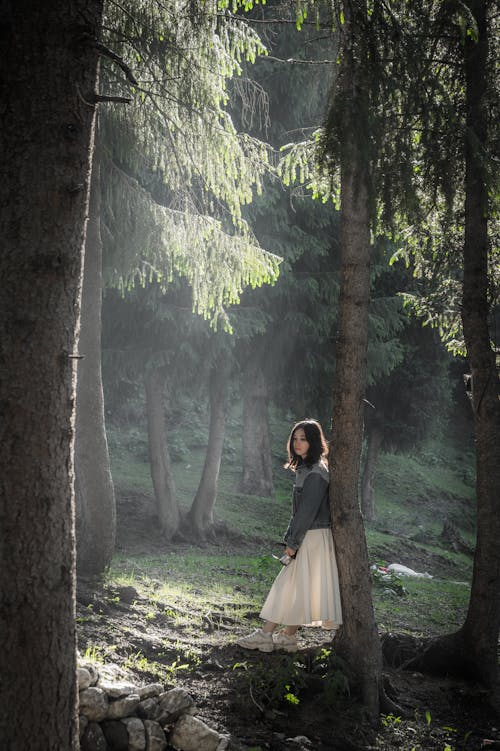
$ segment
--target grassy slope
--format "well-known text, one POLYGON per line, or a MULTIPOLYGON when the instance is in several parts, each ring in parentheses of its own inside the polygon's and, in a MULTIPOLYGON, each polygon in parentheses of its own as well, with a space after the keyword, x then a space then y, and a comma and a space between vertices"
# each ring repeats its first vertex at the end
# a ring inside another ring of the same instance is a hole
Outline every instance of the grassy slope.
MULTIPOLYGON (((366 527, 371 562, 376 563, 400 563, 432 575, 433 579, 403 580, 406 593, 402 596, 384 582, 374 583, 374 599, 377 619, 382 629, 395 629, 421 633, 441 633, 461 624, 467 605, 472 562, 470 557, 451 551, 439 538, 445 517, 453 522, 465 539, 473 542, 474 493, 471 457, 439 444, 429 444, 416 455, 384 454, 380 459, 376 482, 377 521, 366 527)), ((291 420, 273 418, 273 429, 276 496, 273 500, 239 494, 236 489, 239 477, 240 420, 237 412, 229 422, 217 504, 217 515, 242 537, 238 543, 213 551, 187 545, 180 551, 153 556, 125 554, 117 557, 110 573, 111 580, 133 578, 136 584, 155 582, 155 587, 179 603, 193 603, 193 597, 210 602, 225 600, 231 610, 243 608, 242 615, 258 611, 262 598, 277 572, 277 565, 270 554, 279 552, 278 544, 289 517, 290 476, 282 467, 284 445, 291 420)), ((147 461, 145 436, 135 429, 129 432, 112 430, 110 436, 113 473, 119 497, 124 494, 143 496, 153 512, 151 483, 147 461)), ((182 426, 171 435, 176 483, 180 504, 186 509, 193 498, 203 463, 205 434, 202 415, 198 426, 182 426)))
MULTIPOLYGON (((483 737, 492 737, 491 723, 475 713, 474 700, 463 696, 451 682, 398 672, 390 674, 398 699, 411 715, 407 720, 388 715, 377 732, 364 726, 343 691, 344 671, 335 661, 328 634, 312 628, 300 634, 298 655, 244 653, 233 642, 258 621, 259 606, 280 566, 270 555, 280 550, 278 543, 288 520, 291 479, 282 467, 284 444, 292 417, 273 421, 276 497, 271 500, 237 493, 241 423, 237 413, 230 419, 216 512, 237 533, 205 548, 186 543, 166 544, 160 536, 155 516, 145 437, 137 428, 110 432, 111 457, 118 502, 118 551, 102 586, 80 591, 77 612, 80 653, 97 661, 101 672, 142 682, 156 680, 168 686, 181 685, 195 696, 201 719, 236 738, 249 740, 245 748, 289 751, 288 736, 307 734, 321 751, 332 751, 331 736, 349 739, 346 748, 409 749, 435 751, 460 748, 480 749, 483 737)), ((441 445, 429 445, 415 456, 387 454, 381 458, 376 481, 378 519, 366 529, 371 563, 399 562, 419 571, 428 571, 434 578, 373 583, 374 603, 379 629, 430 635, 448 632, 463 623, 471 575, 471 558, 451 551, 439 537, 445 517, 453 521, 464 538, 473 539, 473 496, 471 459, 441 445)), ((180 504, 186 509, 193 498, 201 472, 207 435, 201 411, 199 423, 181 426, 169 435, 180 504)))

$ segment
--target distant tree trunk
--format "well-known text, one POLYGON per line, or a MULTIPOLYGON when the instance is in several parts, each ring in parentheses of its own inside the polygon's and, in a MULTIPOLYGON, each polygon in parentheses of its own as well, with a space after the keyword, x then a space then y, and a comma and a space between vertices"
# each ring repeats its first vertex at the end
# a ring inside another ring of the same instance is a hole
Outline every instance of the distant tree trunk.
POLYGON ((369 156, 367 152, 364 127, 359 124, 369 122, 367 95, 363 80, 364 64, 363 44, 349 3, 344 3, 344 53, 342 57, 343 116, 341 142, 341 274, 335 374, 333 394, 333 427, 329 461, 331 477, 330 489, 333 535, 336 549, 340 581, 344 623, 336 641, 336 649, 347 661, 360 689, 365 710, 370 721, 375 724, 379 718, 380 701, 384 696, 382 685, 382 654, 373 608, 368 553, 358 494, 363 425, 364 396, 367 367, 368 321, 370 291, 370 267, 369 156))
POLYGON ((95 153, 93 163, 88 227, 87 232, 83 280, 79 353, 82 359, 78 361, 77 376, 75 443, 75 485, 77 509, 77 575, 90 576, 101 574, 109 565, 114 551, 116 531, 115 495, 111 474, 105 422, 101 366, 102 255, 102 242, 100 232, 100 165, 95 153))
POLYGON ((165 418, 165 406, 163 388, 163 377, 160 369, 152 368, 145 377, 145 387, 148 433, 150 468, 159 520, 163 534, 168 541, 178 532, 180 521, 180 515, 168 446, 165 418))
POLYGON ((379 423, 374 423, 368 428, 367 446, 367 450, 362 479, 362 511, 364 519, 368 521, 372 521, 376 519, 375 501, 374 480, 378 458, 383 440, 383 430, 379 423))
POLYGON ((267 497, 272 497, 274 493, 272 470, 272 461, 268 405, 269 398, 266 378, 258 361, 251 359, 244 372, 242 384, 243 398, 243 434, 242 438, 243 454, 243 469, 240 487, 241 492, 252 495, 267 497))
MULTIPOLYGON (((500 693, 497 649, 500 625, 500 466, 498 459, 498 438, 500 430, 499 380, 488 327, 488 251, 490 243, 488 236, 488 198, 483 149, 487 141, 486 93, 488 46, 487 1, 476 0, 470 6, 477 22, 479 35, 477 43, 468 38, 465 44, 466 98, 467 112, 465 154, 466 165, 465 184, 466 195, 462 316, 464 336, 472 372, 472 402, 475 423, 476 451, 477 539, 470 601, 465 623, 458 632, 426 641, 416 646, 417 655, 407 663, 411 668, 442 672, 458 672, 479 680, 492 689, 492 704, 499 713, 500 693)), ((390 640, 385 640, 384 652, 393 650, 390 640)))
POLYGON ((0 523, 1 535, 0 558, 0 746, 6 751, 38 748, 47 751, 75 751, 78 747, 75 617, 75 571, 73 455, 76 346, 95 109, 89 102, 97 84, 97 53, 92 43, 100 34, 102 0, 54 0, 50 4, 19 1, 2 4, 0 31, 0 154, 0 235, 2 242, 0 265, 0 523))
POLYGON ((227 358, 221 356, 220 360, 213 368, 210 375, 209 395, 210 399, 210 422, 207 451, 199 486, 188 515, 188 520, 196 537, 203 540, 215 536, 213 509, 216 501, 219 475, 225 432, 229 364, 227 358))

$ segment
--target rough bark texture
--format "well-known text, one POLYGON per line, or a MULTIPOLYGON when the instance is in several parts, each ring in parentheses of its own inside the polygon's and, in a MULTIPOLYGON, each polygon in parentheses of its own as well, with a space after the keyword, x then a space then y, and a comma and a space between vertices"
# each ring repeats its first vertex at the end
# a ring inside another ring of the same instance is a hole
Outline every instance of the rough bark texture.
POLYGON ((363 147, 363 135, 360 124, 366 121, 366 96, 361 80, 360 50, 355 49, 355 26, 350 14, 350 6, 346 3, 344 31, 345 37, 342 70, 344 113, 341 160, 341 279, 335 374, 333 394, 333 429, 329 460, 331 476, 330 493, 333 533, 337 553, 344 621, 337 645, 338 651, 346 658, 359 685, 368 717, 374 723, 378 721, 379 697, 383 695, 381 680, 382 660, 380 642, 374 616, 367 546, 358 495, 363 425, 364 398, 367 364, 368 318, 370 287, 370 227, 368 181, 369 162, 363 147))
POLYGON ((361 506, 364 519, 368 521, 372 521, 376 519, 375 499, 374 480, 378 458, 383 440, 383 430, 379 424, 373 424, 369 429, 367 443, 367 452, 363 470, 362 483, 362 502, 361 506))
MULTIPOLYGON (((488 139, 486 105, 487 66, 488 48, 487 1, 476 0, 471 6, 477 22, 479 37, 477 43, 469 39, 465 43, 466 101, 467 110, 465 156, 466 166, 465 187, 466 191, 462 318, 465 341, 472 374, 472 405, 474 413, 476 444, 477 537, 470 602, 464 625, 458 632, 415 644, 412 654, 407 648, 406 665, 412 669, 435 671, 442 673, 455 672, 479 680, 492 689, 492 706, 500 713, 500 694, 498 664, 498 642, 500 623, 500 465, 498 459, 498 438, 500 431, 499 381, 488 327, 489 309, 487 296, 488 276, 488 200, 482 150, 488 139)), ((393 649, 388 639, 383 653, 393 649)))
POLYGON ((488 326, 489 312, 487 291, 488 283, 488 195, 482 149, 488 140, 486 95, 488 46, 487 9, 489 4, 487 0, 475 0, 471 6, 477 21, 479 34, 477 44, 467 40, 465 47, 467 134, 465 147, 466 167, 466 180, 464 265, 462 318, 465 341, 472 374, 472 398, 474 414, 476 445, 477 536, 470 604, 463 630, 467 660, 474 674, 488 685, 498 685, 499 678, 497 648, 500 625, 500 465, 498 458, 498 437, 500 433, 499 379, 488 326))
POLYGON ((78 748, 75 672, 76 654, 74 619, 75 566, 73 464, 75 377, 74 359, 80 301, 82 264, 95 108, 83 100, 96 90, 97 55, 89 41, 98 36, 102 9, 101 0, 60 0, 39 4, 20 0, 2 5, 0 32, 0 151, 2 155, 0 187, 0 279, 0 535, 0 685, 0 734, 2 751, 29 749, 60 751, 78 748))
POLYGON ((93 576, 102 573, 110 563, 114 552, 116 531, 116 515, 114 489, 111 473, 106 432, 101 366, 102 256, 102 243, 100 231, 100 170, 98 158, 94 155, 91 184, 90 205, 85 249, 79 345, 79 359, 77 370, 76 422, 75 433, 75 483, 77 518, 77 576, 93 576))
POLYGON ((157 508, 158 518, 165 538, 170 541, 179 529, 180 519, 180 512, 177 500, 174 479, 172 471, 167 439, 165 407, 163 388, 163 377, 161 371, 156 368, 149 371, 145 378, 146 405, 147 415, 150 468, 157 508))
POLYGON ((209 396, 210 400, 210 421, 207 451, 199 486, 188 515, 189 522, 196 537, 203 539, 215 536, 213 509, 216 501, 218 482, 225 432, 226 413, 229 367, 226 359, 222 357, 213 369, 210 376, 209 396))
POLYGON ((274 493, 271 446, 268 407, 269 396, 267 382, 258 361, 252 360, 247 365, 242 379, 243 402, 243 435, 242 439, 243 457, 243 469, 240 489, 243 493, 265 497, 272 497, 274 493))

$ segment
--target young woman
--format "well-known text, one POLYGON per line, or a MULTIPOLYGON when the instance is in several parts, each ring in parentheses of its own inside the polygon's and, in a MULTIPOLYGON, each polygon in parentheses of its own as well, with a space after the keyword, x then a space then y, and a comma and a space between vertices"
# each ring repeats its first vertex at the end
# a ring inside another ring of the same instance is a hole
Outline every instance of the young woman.
POLYGON ((292 558, 290 563, 284 566, 274 581, 260 614, 265 621, 265 626, 238 640, 236 644, 243 648, 271 652, 274 648, 292 652, 297 649, 296 631, 300 625, 317 626, 327 629, 336 629, 342 622, 342 617, 338 575, 330 523, 329 498, 329 476, 327 462, 327 444, 320 424, 316 420, 308 419, 297 423, 293 428, 288 441, 288 466, 296 473, 292 499, 292 516, 284 537, 286 546, 285 553, 292 558), (282 632, 274 633, 278 623, 286 626, 282 632))

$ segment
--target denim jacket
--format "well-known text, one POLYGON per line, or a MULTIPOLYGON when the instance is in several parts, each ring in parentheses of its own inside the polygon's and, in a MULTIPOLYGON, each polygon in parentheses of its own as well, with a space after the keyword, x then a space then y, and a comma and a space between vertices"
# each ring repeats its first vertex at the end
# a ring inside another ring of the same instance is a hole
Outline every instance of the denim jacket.
POLYGON ((328 470, 323 464, 317 463, 310 467, 303 465, 299 466, 296 471, 292 499, 292 516, 284 536, 284 541, 288 547, 297 551, 308 529, 330 528, 329 487, 329 475, 328 470))

